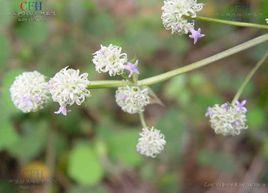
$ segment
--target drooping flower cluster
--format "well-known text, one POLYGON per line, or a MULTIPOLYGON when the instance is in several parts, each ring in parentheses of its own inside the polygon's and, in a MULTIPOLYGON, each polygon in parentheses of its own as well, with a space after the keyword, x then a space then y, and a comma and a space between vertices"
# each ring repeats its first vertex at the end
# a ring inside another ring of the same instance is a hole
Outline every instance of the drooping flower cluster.
POLYGON ((201 29, 195 30, 194 27, 194 22, 190 20, 191 21, 188 20, 194 18, 197 16, 197 12, 201 11, 203 7, 203 3, 197 3, 197 0, 165 0, 163 5, 162 8, 162 14, 161 18, 164 26, 167 30, 171 30, 172 33, 185 34, 192 33, 189 37, 194 39, 194 43, 196 43, 198 39, 204 37, 204 34, 201 34, 201 29))
POLYGON ((56 114, 60 114, 66 115, 68 111, 67 109, 67 105, 71 105, 75 104, 80 105, 85 101, 86 97, 90 96, 90 92, 87 88, 89 84, 88 75, 87 73, 80 74, 79 70, 69 69, 66 67, 57 73, 56 73, 54 77, 50 79, 49 83, 49 92, 51 93, 53 101, 59 103, 60 107, 56 114))
POLYGON ((247 110, 245 106, 246 102, 246 100, 245 100, 240 103, 239 101, 236 101, 235 104, 225 103, 221 105, 216 104, 213 107, 209 107, 206 116, 210 118, 210 120, 211 126, 214 130, 216 134, 229 135, 239 135, 241 131, 247 129, 247 123, 246 114, 247 110))
POLYGON ((11 98, 15 106, 23 112, 25 113, 34 112, 39 110, 43 108, 44 104, 48 102, 49 97, 48 96, 49 93, 47 87, 47 83, 45 79, 45 76, 36 71, 32 71, 34 72, 25 72, 18 76, 16 78, 12 85, 11 84, 10 90, 11 98))
POLYGON ((137 86, 127 86, 123 87, 119 87, 116 92, 115 99, 116 97, 116 103, 120 106, 123 111, 132 114, 138 113, 144 111, 144 107, 150 103, 149 91, 148 88, 143 88, 143 89, 137 86))
POLYGON ((130 62, 128 62, 128 58, 126 53, 122 53, 122 49, 121 47, 110 44, 108 47, 101 45, 101 49, 97 51, 93 54, 93 60, 92 60, 95 66, 96 71, 100 73, 109 73, 110 76, 121 75, 126 69, 129 73, 129 77, 130 77, 134 74, 139 74, 139 71, 137 66, 138 62, 137 60, 134 65, 130 62))
POLYGON ((161 130, 154 129, 153 127, 151 128, 143 128, 141 133, 140 134, 140 138, 138 139, 138 143, 136 147, 138 152, 143 155, 145 155, 149 157, 155 158, 157 154, 161 153, 164 149, 164 147, 166 143, 164 135, 159 131, 161 130))

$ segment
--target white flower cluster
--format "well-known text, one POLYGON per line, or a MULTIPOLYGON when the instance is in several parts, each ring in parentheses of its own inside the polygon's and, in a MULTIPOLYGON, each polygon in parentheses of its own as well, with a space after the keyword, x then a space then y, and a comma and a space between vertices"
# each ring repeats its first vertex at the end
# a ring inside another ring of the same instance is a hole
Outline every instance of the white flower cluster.
POLYGON ((194 18, 196 17, 196 13, 202 10, 203 6, 203 4, 201 3, 197 3, 197 0, 165 0, 162 9, 162 14, 161 18, 163 22, 164 27, 168 30, 171 30, 172 33, 184 34, 188 34, 190 30, 194 28, 194 26, 193 22, 188 21, 189 18, 194 18))
POLYGON ((86 97, 90 96, 90 92, 87 88, 89 84, 88 75, 87 73, 80 74, 79 70, 69 69, 67 67, 56 73, 54 77, 50 79, 49 84, 49 90, 52 96, 53 101, 59 103, 60 106, 74 105, 72 104, 76 103, 77 105, 81 105, 84 102, 86 97))
POLYGON ((237 101, 235 104, 231 104, 227 103, 220 105, 217 104, 212 107, 209 107, 207 112, 206 114, 210 119, 211 126, 214 130, 216 134, 221 134, 225 136, 228 135, 239 135, 241 131, 247 129, 247 123, 246 114, 247 110, 244 106, 246 102, 244 100, 241 104, 237 101))
POLYGON ((93 54, 93 62, 95 65, 96 71, 100 73, 104 73, 108 72, 110 76, 114 76, 117 75, 122 74, 122 73, 124 69, 124 64, 128 61, 126 53, 121 53, 122 49, 121 47, 110 44, 108 47, 104 46, 101 45, 101 49, 97 51, 93 54))
POLYGON ((124 87, 119 87, 116 92, 115 99, 116 97, 116 103, 120 106, 123 111, 132 114, 138 113, 144 111, 144 107, 150 103, 149 91, 147 87, 143 89, 137 86, 126 86, 124 87))
POLYGON ((137 66, 138 62, 137 60, 135 64, 128 62, 128 58, 126 53, 122 53, 122 49, 121 47, 110 44, 108 47, 101 45, 101 49, 97 51, 93 54, 93 60, 92 60, 95 65, 95 68, 97 72, 102 73, 106 73, 108 72, 110 76, 121 75, 126 69, 129 73, 129 78, 134 74, 139 74, 139 71, 137 66))
POLYGON ((153 128, 143 128, 141 133, 140 134, 140 138, 138 139, 138 143, 136 147, 138 152, 143 155, 145 155, 149 157, 155 158, 157 154, 161 153, 164 149, 164 147, 166 143, 164 135, 158 130, 153 128))
POLYGON ((79 70, 69 69, 66 67, 59 72, 52 78, 47 83, 45 80, 45 76, 35 71, 33 72, 25 72, 17 77, 11 86, 10 91, 12 100, 16 107, 26 113, 36 111, 44 107, 42 106, 49 100, 48 94, 50 93, 53 101, 59 103, 60 106, 59 111, 56 112, 57 114, 62 113, 63 115, 67 115, 67 105, 72 105, 75 103, 79 105, 84 102, 85 98, 89 96, 90 92, 87 88, 89 84, 88 78, 88 73, 79 74, 79 70))
POLYGON ((11 99, 16 107, 25 113, 34 112, 39 110, 43 108, 44 104, 48 102, 49 97, 48 96, 49 93, 47 87, 47 83, 45 79, 45 76, 36 71, 32 71, 34 72, 25 72, 18 76, 16 78, 10 88, 11 99))

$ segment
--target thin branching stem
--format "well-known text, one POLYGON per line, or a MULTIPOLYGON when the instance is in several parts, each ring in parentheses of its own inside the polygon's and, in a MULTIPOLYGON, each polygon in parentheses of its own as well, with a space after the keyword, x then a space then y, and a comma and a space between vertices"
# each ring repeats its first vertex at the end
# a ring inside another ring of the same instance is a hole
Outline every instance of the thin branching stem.
POLYGON ((225 20, 221 19, 212 18, 208 17, 198 16, 195 18, 194 19, 196 20, 208 22, 218 23, 223 24, 236 26, 241 27, 248 27, 261 29, 268 30, 268 25, 257 24, 253 23, 241 22, 225 20))
POLYGON ((234 104, 239 98, 243 92, 246 86, 253 76, 263 63, 265 63, 265 62, 268 57, 268 51, 263 57, 255 66, 249 73, 246 77, 244 81, 240 87, 232 101, 232 104, 234 104))
POLYGON ((142 125, 143 128, 147 128, 147 125, 144 117, 144 113, 142 112, 140 112, 139 115, 140 121, 142 125))

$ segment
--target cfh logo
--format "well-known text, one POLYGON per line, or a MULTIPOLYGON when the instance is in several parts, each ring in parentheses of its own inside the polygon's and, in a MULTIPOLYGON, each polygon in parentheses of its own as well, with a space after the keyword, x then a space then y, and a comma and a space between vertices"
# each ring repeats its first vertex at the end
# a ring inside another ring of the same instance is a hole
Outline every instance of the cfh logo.
POLYGON ((41 11, 42 9, 42 2, 40 1, 30 1, 26 0, 22 2, 21 2, 19 6, 22 11, 41 11))

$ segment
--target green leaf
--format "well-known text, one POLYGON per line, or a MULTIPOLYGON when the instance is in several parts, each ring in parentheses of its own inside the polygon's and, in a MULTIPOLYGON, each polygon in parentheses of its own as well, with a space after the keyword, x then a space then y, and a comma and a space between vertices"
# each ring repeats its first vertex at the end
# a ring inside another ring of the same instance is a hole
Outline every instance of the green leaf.
POLYGON ((111 155, 111 156, 115 158, 120 162, 127 166, 138 166, 141 162, 142 161, 141 157, 136 151, 136 146, 138 138, 138 130, 131 130, 127 129, 129 130, 122 130, 118 131, 113 135, 109 137, 109 141, 108 148, 110 149, 111 155), (123 145, 126 144, 128 145, 123 145))
POLYGON ((97 127, 98 137, 103 142, 106 144, 106 147, 102 147, 102 149, 105 148, 105 149, 111 157, 112 159, 117 161, 125 165, 130 167, 137 166, 141 163, 142 159, 142 158, 136 151, 136 147, 137 141, 139 136, 138 135, 139 130, 131 128, 117 124, 115 125, 113 121, 107 120, 103 120, 101 124, 97 127), (117 129, 119 128, 125 128, 123 129, 117 129), (126 144, 128 145, 123 145, 126 144))
POLYGON ((77 144, 72 150, 69 157, 68 172, 69 176, 75 180, 79 184, 87 186, 88 185, 90 186, 95 185, 102 179, 104 171, 103 170, 102 166, 101 166, 96 154, 89 145, 85 144, 77 144))
POLYGON ((26 121, 22 126, 22 135, 21 135, 19 140, 11 146, 8 149, 11 155, 12 155, 21 160, 26 161, 30 160, 36 156, 43 150, 47 143, 48 127, 49 129, 48 124, 44 121, 26 121))
POLYGON ((0 151, 11 145, 12 145, 18 141, 18 136, 14 128, 13 127, 12 123, 8 120, 3 120, 5 121, 1 121, 0 138, 0 151))

